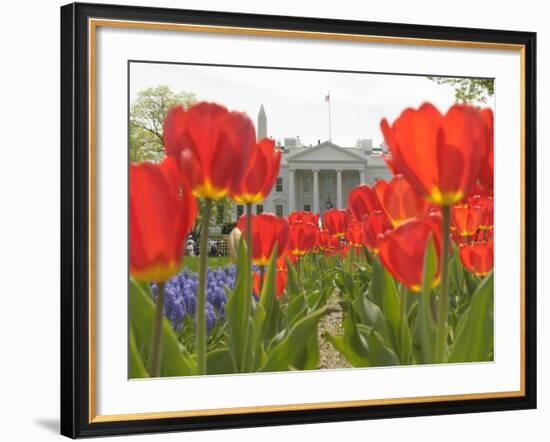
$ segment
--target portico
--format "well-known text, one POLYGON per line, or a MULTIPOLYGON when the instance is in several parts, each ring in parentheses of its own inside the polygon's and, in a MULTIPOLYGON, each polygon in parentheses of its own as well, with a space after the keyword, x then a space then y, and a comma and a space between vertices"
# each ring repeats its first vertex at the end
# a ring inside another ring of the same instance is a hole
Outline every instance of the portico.
POLYGON ((351 189, 365 182, 365 168, 359 168, 355 165, 347 165, 346 169, 342 166, 338 168, 328 164, 323 166, 319 165, 310 168, 305 165, 296 166, 289 166, 288 173, 289 188, 288 193, 288 211, 299 210, 308 210, 318 214, 330 208, 345 208, 347 204, 347 195, 351 189))
MULTIPOLYGON (((320 214, 330 208, 346 208, 348 195, 351 190, 360 184, 365 183, 372 185, 378 179, 391 179, 391 174, 381 156, 368 153, 358 148, 350 147, 342 147, 330 142, 324 142, 312 147, 297 147, 283 152, 278 178, 271 192, 263 202, 255 205, 254 212, 259 213, 265 211, 272 212, 279 216, 285 216, 294 210, 309 211, 320 214)), ((235 220, 244 212, 244 207, 237 205, 235 209, 235 220)))
POLYGON ((361 183, 365 182, 366 176, 367 158, 355 149, 351 148, 343 148, 330 142, 324 142, 310 148, 303 148, 291 153, 287 156, 285 165, 288 169, 288 212, 295 210, 310 210, 316 213, 320 213, 328 208, 343 208, 347 206, 347 195, 350 190, 361 183))

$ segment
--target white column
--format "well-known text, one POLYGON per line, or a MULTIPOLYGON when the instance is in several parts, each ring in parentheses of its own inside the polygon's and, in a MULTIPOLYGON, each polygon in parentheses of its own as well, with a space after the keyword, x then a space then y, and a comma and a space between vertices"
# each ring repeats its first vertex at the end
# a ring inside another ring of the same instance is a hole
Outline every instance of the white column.
POLYGON ((288 210, 289 213, 295 210, 295 194, 296 190, 295 185, 295 169, 289 169, 289 184, 288 193, 289 197, 288 210))
POLYGON ((337 209, 342 209, 342 169, 338 169, 336 170, 337 178, 337 187, 336 191, 337 195, 337 209))
POLYGON ((360 184, 365 184, 366 182, 366 172, 364 168, 363 168, 359 170, 360 176, 360 184))
POLYGON ((319 184, 318 179, 319 169, 313 169, 313 213, 319 213, 319 184))

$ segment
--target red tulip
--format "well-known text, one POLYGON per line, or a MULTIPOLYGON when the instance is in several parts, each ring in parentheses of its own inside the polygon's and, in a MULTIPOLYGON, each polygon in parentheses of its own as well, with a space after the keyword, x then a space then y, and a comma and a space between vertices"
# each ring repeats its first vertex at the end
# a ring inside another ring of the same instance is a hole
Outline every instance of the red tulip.
POLYGON ((363 223, 363 235, 365 244, 369 249, 375 253, 378 253, 378 247, 379 237, 387 231, 392 229, 391 223, 384 212, 379 210, 373 212, 364 218, 363 223))
POLYGON ((276 298, 279 299, 282 295, 286 287, 287 282, 288 278, 288 272, 281 271, 277 271, 276 274, 276 298))
POLYGON ((483 212, 484 217, 483 222, 481 228, 484 229, 494 229, 494 201, 492 197, 487 197, 479 199, 479 204, 483 212))
MULTIPOLYGON (((288 271, 277 271, 275 278, 275 293, 276 299, 279 299, 283 294, 286 287, 288 276, 288 271)), ((253 290, 257 297, 259 298, 264 281, 260 282, 260 275, 258 272, 254 272, 253 277, 253 290)))
MULTIPOLYGON (((469 196, 464 200, 460 203, 464 203, 471 202, 472 199, 484 197, 492 195, 492 191, 488 191, 481 183, 477 182, 476 182, 472 188, 472 189, 469 196)), ((472 204, 475 205, 477 204, 472 204)))
POLYGON ((346 233, 346 239, 348 244, 352 246, 357 247, 363 246, 364 242, 363 226, 362 223, 351 223, 346 233))
POLYGON ((382 156, 386 164, 393 175, 396 175, 400 173, 397 168, 394 161, 393 162, 393 157, 389 154, 382 154, 382 156))
POLYGON ((422 218, 428 210, 428 206, 424 199, 418 195, 402 175, 396 175, 389 183, 384 180, 378 180, 374 187, 374 190, 382 207, 391 221, 394 227, 399 225, 412 218, 422 218))
POLYGON ((378 199, 373 189, 365 183, 356 187, 348 193, 348 206, 353 215, 357 218, 358 221, 363 221, 364 216, 368 215, 374 211, 381 209, 378 199))
POLYGON ((292 211, 288 216, 289 224, 293 224, 300 221, 306 223, 310 223, 316 226, 320 225, 319 224, 319 214, 307 211, 292 211))
POLYGON ((239 203, 257 203, 262 201, 269 194, 278 175, 279 171, 281 156, 281 151, 275 148, 275 141, 265 138, 258 143, 252 150, 247 167, 242 178, 230 192, 233 200, 239 203))
POLYGON ((231 188, 237 188, 242 179, 247 166, 251 151, 256 143, 253 123, 245 114, 236 112, 229 112, 225 107, 212 103, 201 102, 191 107, 186 111, 182 106, 175 106, 169 110, 165 120, 163 137, 166 154, 174 157, 177 161, 183 174, 188 177, 194 196, 217 200, 228 194, 231 188))
POLYGON ((326 243, 326 246, 324 250, 326 256, 331 256, 339 250, 342 246, 342 244, 339 238, 333 235, 330 235, 326 243))
POLYGON ((314 246, 316 237, 316 232, 318 229, 315 225, 301 221, 297 221, 289 226, 289 238, 287 247, 290 253, 296 256, 302 256, 309 252, 312 247, 314 246))
POLYGON ((456 231, 461 236, 473 236, 482 225, 484 218, 484 214, 481 208, 477 206, 470 207, 469 205, 464 206, 454 206, 451 211, 451 216, 452 224, 456 231))
POLYGON ((486 124, 488 132, 488 148, 482 162, 479 179, 482 184, 487 190, 492 191, 494 187, 494 130, 493 113, 490 108, 485 108, 480 112, 486 124))
MULTIPOLYGON (((258 215, 252 215, 252 260, 255 265, 267 265, 274 248, 277 243, 277 257, 281 256, 284 252, 286 247, 289 235, 289 226, 286 218, 278 217, 271 213, 265 212, 258 215)), ((236 227, 242 232, 247 232, 247 219, 246 215, 242 215, 239 220, 236 227)))
POLYGON ((460 245, 459 252, 461 260, 465 268, 470 272, 480 276, 484 276, 492 270, 494 263, 494 251, 493 253, 494 244, 492 240, 488 241, 478 242, 471 244, 460 245))
POLYGON ((330 255, 336 250, 337 250, 340 244, 340 239, 334 236, 326 230, 318 230, 316 236, 316 246, 319 250, 324 251, 326 255, 330 255))
POLYGON ((382 262, 386 269, 399 281, 413 291, 420 291, 422 287, 422 283, 424 267, 424 258, 429 238, 432 236, 438 258, 438 268, 434 280, 433 287, 439 283, 441 248, 441 238, 436 233, 436 220, 410 220, 395 229, 384 234, 379 243, 379 255, 382 262))
POLYGON ((334 235, 340 238, 344 236, 347 230, 350 220, 350 212, 346 209, 331 209, 324 212, 323 217, 323 224, 324 228, 334 235))
POLYGON ((381 128, 398 170, 402 173, 416 191, 430 202, 445 206, 461 201, 467 195, 478 178, 482 159, 488 144, 487 127, 480 112, 471 105, 453 105, 443 117, 432 104, 426 103, 417 110, 409 108, 404 111, 391 127, 385 118, 381 123, 381 128))
POLYGON ((194 222, 196 211, 195 201, 184 178, 180 173, 174 159, 166 158, 160 165, 150 163, 130 164, 130 274, 137 280, 156 282, 164 282, 178 272, 183 255, 187 235, 194 222))
POLYGON ((422 220, 428 223, 432 229, 432 233, 434 237, 434 241, 441 245, 443 244, 442 237, 443 239, 442 232, 442 215, 435 213, 428 213, 422 220))
MULTIPOLYGON (((286 251, 285 254, 284 254, 277 258, 276 263, 276 267, 277 271, 288 271, 287 264, 285 257, 286 257, 286 251)), ((294 255, 290 255, 288 256, 292 256, 294 255)))
POLYGON ((316 231, 315 247, 320 250, 323 250, 327 241, 327 238, 331 235, 328 231, 323 229, 323 230, 320 229, 316 231))

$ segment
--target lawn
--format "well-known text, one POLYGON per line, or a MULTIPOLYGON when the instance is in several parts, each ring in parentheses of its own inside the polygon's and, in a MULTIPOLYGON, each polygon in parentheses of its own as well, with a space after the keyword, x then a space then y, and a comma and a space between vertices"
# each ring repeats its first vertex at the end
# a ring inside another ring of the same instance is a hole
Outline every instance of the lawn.
MULTIPOLYGON (((199 266, 199 256, 186 256, 183 261, 183 265, 182 268, 186 268, 189 272, 193 273, 194 272, 198 272, 199 266)), ((208 264, 210 268, 215 268, 222 267, 226 265, 231 264, 231 258, 223 255, 222 257, 208 257, 208 264)))

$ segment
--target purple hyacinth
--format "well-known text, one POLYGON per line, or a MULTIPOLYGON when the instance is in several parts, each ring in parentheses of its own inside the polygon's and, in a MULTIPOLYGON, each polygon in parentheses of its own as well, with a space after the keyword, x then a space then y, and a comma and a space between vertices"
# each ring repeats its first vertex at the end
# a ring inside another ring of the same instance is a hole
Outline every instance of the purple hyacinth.
MULTIPOLYGON (((181 330, 185 319, 189 317, 194 318, 196 311, 196 299, 198 288, 198 277, 197 273, 189 273, 187 269, 183 269, 180 273, 168 280, 165 285, 165 293, 164 312, 166 316, 170 321, 174 330, 177 331, 181 330)), ((207 272, 206 297, 206 319, 207 331, 210 333, 216 322, 225 320, 224 312, 224 308, 226 301, 226 296, 225 287, 233 289, 236 277, 236 268, 233 264, 214 269, 209 268, 207 272)), ((152 284, 153 296, 156 296, 156 284, 152 284)))

